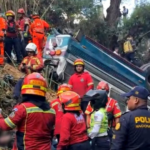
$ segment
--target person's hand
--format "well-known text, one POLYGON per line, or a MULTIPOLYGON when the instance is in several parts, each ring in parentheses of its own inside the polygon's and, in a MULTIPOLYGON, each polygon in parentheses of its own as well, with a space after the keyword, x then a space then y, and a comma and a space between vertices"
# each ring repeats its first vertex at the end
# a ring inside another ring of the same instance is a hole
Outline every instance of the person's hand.
POLYGON ((31 69, 31 66, 29 65, 28 64, 27 69, 31 69))
POLYGON ((25 39, 26 38, 28 37, 28 33, 26 31, 24 34, 25 39))

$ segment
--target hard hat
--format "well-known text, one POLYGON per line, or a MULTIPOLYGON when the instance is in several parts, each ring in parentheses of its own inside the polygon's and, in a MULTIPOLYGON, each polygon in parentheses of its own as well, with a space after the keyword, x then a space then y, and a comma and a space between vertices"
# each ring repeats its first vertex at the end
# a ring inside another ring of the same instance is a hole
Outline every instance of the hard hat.
POLYGON ((6 16, 15 16, 15 12, 11 10, 9 10, 6 12, 6 16))
POLYGON ((93 110, 99 110, 101 108, 105 108, 108 101, 108 97, 106 91, 102 90, 91 90, 89 91, 85 94, 86 98, 84 101, 90 101, 91 106, 95 109, 93 110))
POLYGON ((57 96, 58 96, 62 93, 67 91, 71 91, 71 89, 69 85, 64 83, 65 84, 60 85, 57 91, 57 96))
POLYGON ((32 17, 33 19, 38 18, 39 18, 39 14, 36 12, 35 11, 32 15, 32 17))
POLYGON ((61 94, 60 94, 59 98, 61 102, 64 106, 64 109, 67 110, 73 111, 77 111, 81 110, 80 104, 81 102, 80 96, 76 93, 72 91, 67 91, 65 92, 61 94))
POLYGON ((97 88, 99 90, 104 90, 108 92, 109 92, 109 87, 108 83, 104 82, 106 81, 102 81, 98 83, 97 88))
POLYGON ((26 94, 37 95, 45 97, 46 93, 48 87, 46 81, 43 76, 39 73, 34 73, 27 75, 24 80, 23 83, 21 91, 21 94, 24 94, 22 95, 26 94))
POLYGON ((81 59, 76 59, 74 63, 74 66, 79 65, 85 65, 83 60, 81 59))
POLYGON ((18 9, 17 13, 21 14, 25 14, 25 12, 23 8, 19 8, 21 9, 18 9))
POLYGON ((33 43, 29 43, 26 47, 26 51, 28 52, 29 51, 37 53, 37 46, 33 43))

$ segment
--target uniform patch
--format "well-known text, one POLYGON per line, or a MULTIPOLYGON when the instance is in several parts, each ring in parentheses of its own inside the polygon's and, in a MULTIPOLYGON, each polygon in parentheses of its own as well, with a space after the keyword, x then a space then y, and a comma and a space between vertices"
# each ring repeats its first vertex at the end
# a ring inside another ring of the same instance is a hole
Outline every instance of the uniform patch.
POLYGON ((15 115, 15 111, 14 111, 8 116, 11 118, 13 118, 15 115))
POLYGON ((80 81, 83 82, 84 82, 84 79, 82 77, 80 81))
POLYGON ((119 123, 117 123, 115 129, 115 130, 119 130, 121 126, 121 124, 119 123))

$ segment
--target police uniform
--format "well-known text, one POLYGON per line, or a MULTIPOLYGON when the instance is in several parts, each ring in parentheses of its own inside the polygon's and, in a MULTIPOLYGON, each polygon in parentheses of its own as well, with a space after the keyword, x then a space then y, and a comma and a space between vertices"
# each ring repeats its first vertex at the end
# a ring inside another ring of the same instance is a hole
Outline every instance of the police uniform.
MULTIPOLYGON (((120 121, 121 122, 117 124, 115 130, 113 137, 111 150, 150 150, 150 139, 149 141, 150 133, 150 113, 146 105, 144 105, 128 112, 121 116, 120 121)), ((144 88, 139 86, 137 87, 136 87, 128 93, 124 94, 123 96, 129 97, 132 96, 146 100, 149 95, 149 92, 144 88)))

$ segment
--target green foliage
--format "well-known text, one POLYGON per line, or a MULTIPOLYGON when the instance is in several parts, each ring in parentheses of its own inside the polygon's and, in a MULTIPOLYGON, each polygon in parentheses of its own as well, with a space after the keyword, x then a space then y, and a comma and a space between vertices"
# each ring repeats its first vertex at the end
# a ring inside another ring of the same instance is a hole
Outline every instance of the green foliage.
MULTIPOLYGON (((133 13, 129 19, 124 20, 124 30, 130 31, 131 34, 133 34, 133 36, 138 37, 144 34, 150 30, 150 3, 146 3, 141 5, 137 7, 136 7, 133 13)), ((149 36, 149 34, 146 35, 149 36)))

